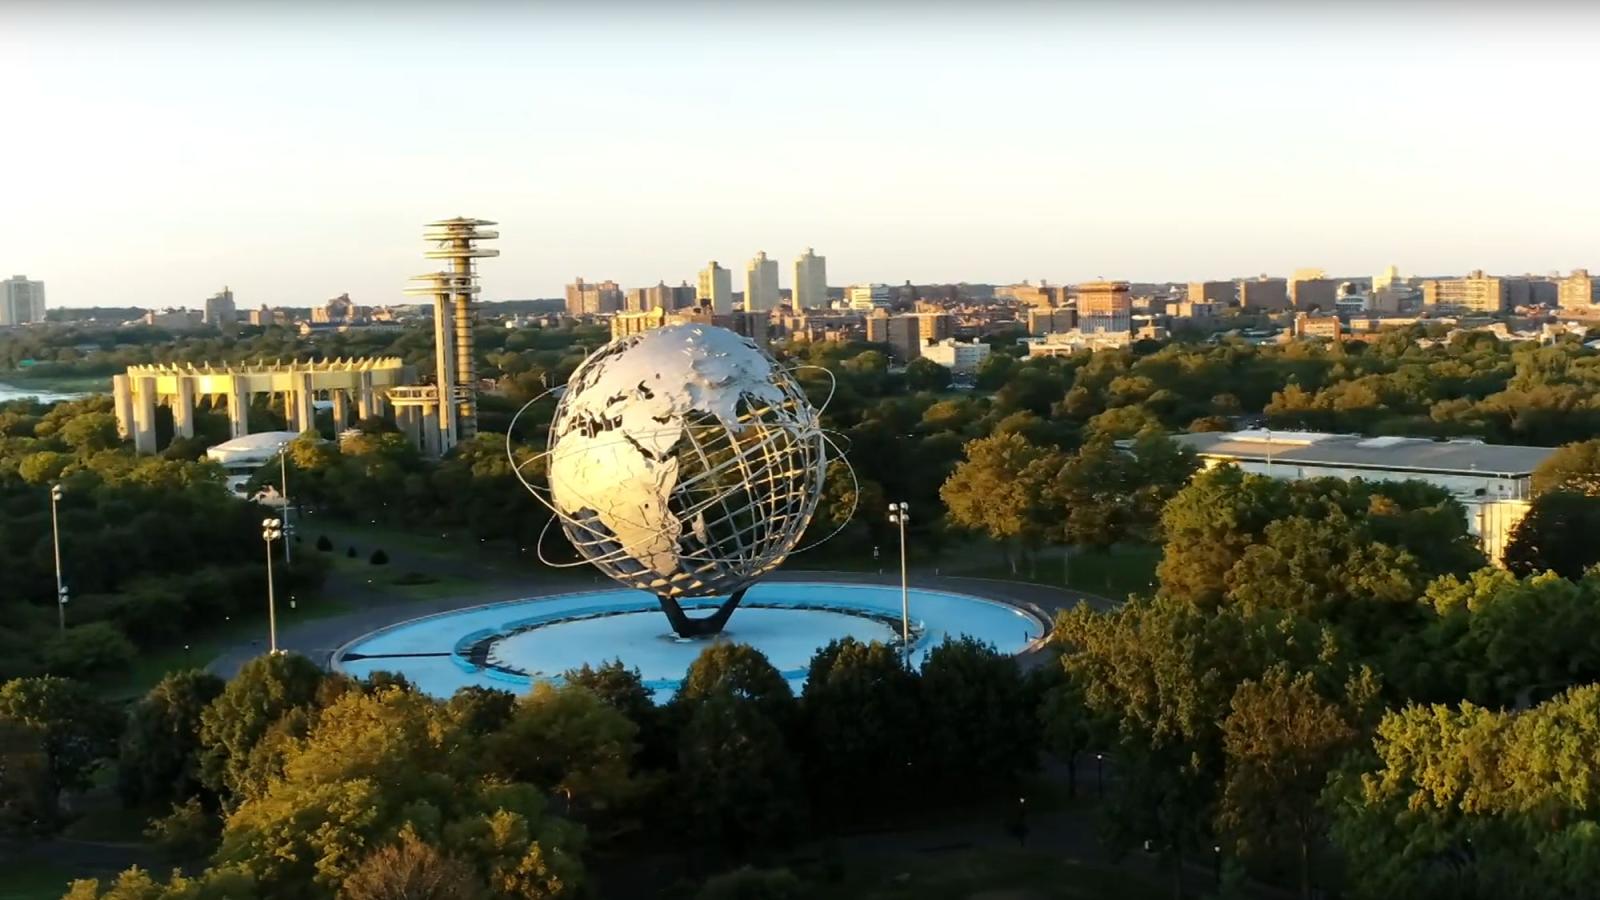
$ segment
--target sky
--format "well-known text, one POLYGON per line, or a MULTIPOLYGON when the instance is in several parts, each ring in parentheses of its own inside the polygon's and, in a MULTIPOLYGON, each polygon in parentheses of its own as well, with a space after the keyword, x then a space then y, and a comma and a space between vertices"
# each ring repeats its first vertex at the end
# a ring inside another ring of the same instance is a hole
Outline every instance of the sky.
POLYGON ((227 284, 240 305, 313 305, 346 291, 360 304, 399 303, 408 277, 427 271, 421 225, 461 214, 499 222, 501 256, 480 266, 486 299, 553 297, 575 276, 633 286, 690 279, 712 258, 734 270, 736 290, 756 250, 779 260, 783 287, 806 246, 827 257, 829 283, 1221 278, 1318 266, 1335 275, 1373 274, 1392 262, 1408 274, 1600 269, 1600 15, 1574 3, 1105 4, 715 3, 167 3, 0 0, 0 272, 44 280, 51 305, 195 305, 227 284))

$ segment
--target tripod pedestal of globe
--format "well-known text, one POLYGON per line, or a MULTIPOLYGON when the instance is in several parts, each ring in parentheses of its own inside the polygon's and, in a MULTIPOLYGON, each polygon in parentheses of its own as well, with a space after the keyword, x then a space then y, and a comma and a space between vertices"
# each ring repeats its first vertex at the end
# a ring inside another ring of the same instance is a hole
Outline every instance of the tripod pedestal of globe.
POLYGON ((664 595, 658 595, 658 601, 674 631, 681 638, 692 638, 713 635, 723 631, 729 619, 744 597, 748 587, 741 587, 733 592, 711 615, 701 618, 690 618, 684 611, 675 599, 664 595))

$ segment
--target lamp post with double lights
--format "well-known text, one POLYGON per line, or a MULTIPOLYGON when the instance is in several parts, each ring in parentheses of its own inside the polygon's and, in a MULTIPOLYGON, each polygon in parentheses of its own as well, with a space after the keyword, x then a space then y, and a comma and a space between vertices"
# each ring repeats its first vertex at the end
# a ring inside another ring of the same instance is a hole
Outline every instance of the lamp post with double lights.
POLYGON ((902 591, 902 647, 908 667, 910 656, 909 627, 909 600, 906 539, 906 525, 909 519, 909 506, 906 502, 889 503, 889 521, 899 527, 902 591))
MULTIPOLYGON (((290 520, 289 494, 288 490, 286 461, 290 442, 285 441, 280 447, 280 492, 282 500, 282 529, 285 535, 291 534, 293 530, 290 520)), ((291 542, 286 536, 284 542, 286 564, 292 564, 291 542)))
POLYGON ((59 533, 58 505, 63 496, 63 489, 59 483, 51 486, 51 504, 53 541, 58 610, 59 628, 64 634, 65 628, 65 607, 68 601, 68 592, 64 583, 59 533))
POLYGON ((262 521, 263 530, 262 534, 266 549, 267 581, 267 592, 269 619, 269 652, 273 655, 277 655, 274 582, 272 560, 272 541, 283 538, 282 521, 276 518, 267 518, 262 521))

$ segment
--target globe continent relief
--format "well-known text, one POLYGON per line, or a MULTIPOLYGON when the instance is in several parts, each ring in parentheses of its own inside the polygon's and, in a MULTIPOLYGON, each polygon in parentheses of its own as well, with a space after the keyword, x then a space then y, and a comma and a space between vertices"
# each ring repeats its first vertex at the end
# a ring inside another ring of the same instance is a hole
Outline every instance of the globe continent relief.
POLYGON ((621 583, 665 597, 702 597, 729 594, 779 565, 798 543, 820 499, 826 466, 825 440, 817 413, 791 375, 751 341, 719 326, 680 323, 621 338, 592 354, 572 375, 551 421, 548 466, 551 503, 569 540, 584 558, 621 583))

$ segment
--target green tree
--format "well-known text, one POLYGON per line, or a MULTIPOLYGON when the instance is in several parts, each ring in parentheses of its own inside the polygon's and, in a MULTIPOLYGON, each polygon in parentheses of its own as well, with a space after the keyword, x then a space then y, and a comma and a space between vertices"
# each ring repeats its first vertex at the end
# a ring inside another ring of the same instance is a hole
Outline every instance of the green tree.
POLYGON ((169 673, 135 705, 121 739, 117 760, 118 789, 125 802, 131 804, 180 802, 195 796, 200 790, 201 718, 206 708, 224 691, 225 681, 197 669, 169 673))
POLYGON ((758 702, 725 688, 698 698, 680 736, 677 776, 678 807, 684 817, 685 831, 713 852, 739 858, 753 850, 772 845, 796 833, 804 811, 798 768, 784 733, 758 702))
POLYGON ((972 638, 949 639, 930 650, 922 662, 920 680, 924 741, 930 772, 926 775, 958 793, 1010 785, 1019 774, 1036 768, 1035 710, 1014 659, 972 638))
POLYGON ((46 676, 11 680, 0 686, 0 721, 7 720, 36 730, 43 740, 53 787, 57 790, 86 789, 97 762, 112 755, 121 726, 121 716, 114 708, 100 700, 83 684, 64 678, 46 676))
POLYGON ((274 773, 286 740, 304 733, 324 678, 320 669, 306 658, 293 654, 270 654, 248 661, 202 714, 199 734, 202 747, 201 778, 207 788, 230 804, 262 785, 263 779, 274 773))
POLYGON ((586 687, 574 684, 555 685, 540 681, 519 703, 508 724, 490 740, 489 753, 496 769, 516 781, 526 782, 563 797, 568 815, 580 810, 588 814, 604 813, 628 801, 636 791, 632 768, 637 728, 626 716, 586 687))
POLYGON ((907 387, 914 391, 943 391, 949 387, 952 377, 950 370, 944 366, 925 358, 920 357, 907 364, 905 374, 907 387))
POLYGON ((42 729, 12 719, 0 717, 0 836, 8 837, 26 835, 43 830, 53 822, 56 810, 56 791, 42 729))
POLYGON ((1337 760, 1354 745, 1359 733, 1346 709, 1323 696, 1310 672, 1293 675, 1281 665, 1269 669, 1260 680, 1245 681, 1234 693, 1223 729, 1226 773, 1218 820, 1244 855, 1258 855, 1291 847, 1295 857, 1302 900, 1313 897, 1313 853, 1327 827, 1319 797, 1337 760))
POLYGON ((1514 528, 1503 554, 1506 567, 1517 574, 1526 575, 1552 570, 1566 578, 1579 578, 1587 568, 1600 561, 1600 551, 1589 538, 1600 530, 1600 493, 1590 495, 1562 489, 1541 492, 1532 502, 1528 511, 1514 528))
POLYGON ((1554 491, 1566 491, 1600 498, 1600 439, 1591 439, 1563 445, 1537 467, 1532 477, 1532 488, 1535 496, 1554 491))
POLYGON ((779 726, 786 727, 792 718, 794 701, 792 689, 782 675, 760 651, 749 645, 731 642, 717 642, 706 647, 690 666, 674 700, 675 705, 690 707, 705 699, 727 693, 740 701, 747 701, 760 708, 761 712, 779 726))
POLYGON ((479 900, 485 895, 485 888, 470 866, 418 838, 414 830, 405 827, 395 842, 381 846, 369 853, 344 881, 339 889, 338 900, 479 900))
POLYGON ((919 753, 923 720, 917 675, 903 664, 899 650, 878 642, 864 644, 847 637, 819 649, 811 661, 801 703, 804 722, 804 758, 818 816, 833 821, 849 821, 860 814, 859 798, 876 794, 900 803, 915 797, 921 790, 920 772, 913 766, 919 753))
MULTIPOLYGON (((1061 459, 1056 453, 1034 445, 1020 434, 1006 433, 970 441, 964 449, 965 458, 940 488, 952 524, 983 534, 1007 546, 1018 540, 1026 547, 1038 545, 1045 534, 1047 509, 1044 489, 1050 477, 1061 470, 1061 459)), ((1014 558, 1010 564, 1014 574, 1018 570, 1014 558)))

